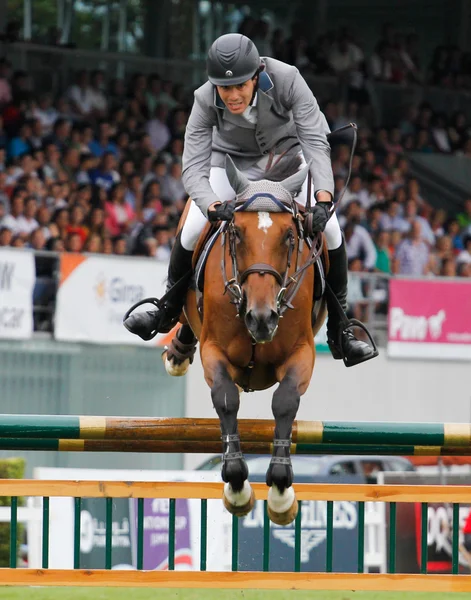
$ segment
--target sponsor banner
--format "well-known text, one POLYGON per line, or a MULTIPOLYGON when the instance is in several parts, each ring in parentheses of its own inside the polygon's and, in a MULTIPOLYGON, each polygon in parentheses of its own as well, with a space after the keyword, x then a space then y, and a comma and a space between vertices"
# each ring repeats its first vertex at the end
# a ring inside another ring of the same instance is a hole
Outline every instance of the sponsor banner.
MULTIPOLYGON (((165 292, 165 282, 167 274, 167 264, 150 259, 118 257, 93 257, 76 254, 62 254, 61 259, 60 284, 57 295, 55 323, 55 336, 57 340, 113 344, 148 344, 159 345, 168 336, 162 335, 158 336, 151 342, 145 342, 125 329, 123 325, 123 316, 133 304, 147 297, 161 297, 165 292)), ((142 310, 151 309, 153 305, 145 305, 142 310)))
POLYGON ((35 284, 35 261, 33 253, 22 250, 2 250, 0 254, 0 338, 13 339, 26 339, 31 338, 33 330, 33 292, 35 284))
POLYGON ((388 354, 393 357, 414 358, 471 359, 471 283, 441 280, 417 280, 391 279, 390 284, 388 354))
MULTIPOLYGON (((220 472, 103 470, 99 469, 69 469, 40 467, 34 469, 34 479, 118 481, 193 481, 196 487, 201 481, 220 482, 220 472)), ((143 570, 168 570, 169 561, 170 503, 168 499, 143 499, 143 570)), ((138 542, 138 499, 114 498, 113 502, 111 528, 112 569, 132 570, 137 568, 138 542)), ((201 543, 201 501, 197 499, 178 499, 175 503, 175 545, 174 564, 176 570, 199 570, 201 543)), ((106 562, 106 503, 104 498, 83 498, 81 504, 80 569, 104 569, 106 562)), ((50 511, 49 536, 50 541, 49 568, 72 569, 74 564, 74 498, 57 498, 50 499, 50 511)), ((207 513, 207 569, 214 571, 228 571, 231 567, 231 539, 232 517, 224 508, 222 500, 208 500, 207 513)), ((41 568, 41 536, 38 529, 41 524, 34 521, 28 524, 28 567, 41 568)), ((41 498, 34 498, 40 508, 41 498)))
MULTIPOLYGON (((326 568, 327 522, 327 503, 323 501, 303 501, 301 508, 301 550, 300 557, 302 570, 313 572, 324 572, 326 568)), ((357 502, 345 501, 334 502, 333 509, 333 572, 355 572, 358 564, 357 546, 358 532, 357 502)), ((240 520, 239 533, 239 542, 244 551, 239 554, 239 568, 246 571, 263 570, 264 516, 263 501, 257 501, 254 509, 250 514, 240 520)), ((270 527, 270 570, 293 572, 295 541, 295 522, 283 527, 272 523, 270 527)), ((343 478, 337 477, 336 484, 343 478)))

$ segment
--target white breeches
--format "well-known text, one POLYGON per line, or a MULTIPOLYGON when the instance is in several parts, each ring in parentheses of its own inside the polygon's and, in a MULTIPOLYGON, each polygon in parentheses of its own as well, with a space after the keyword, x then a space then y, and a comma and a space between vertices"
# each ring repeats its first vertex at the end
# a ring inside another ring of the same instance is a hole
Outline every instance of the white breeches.
MULTIPOLYGON (((181 243, 186 250, 194 250, 200 235, 207 221, 206 218, 196 204, 192 201, 181 235, 181 243)), ((235 193, 229 182, 224 168, 216 167, 212 167, 210 171, 209 183, 214 192, 221 202, 229 201, 235 199, 235 193)), ((328 222, 324 232, 329 250, 337 249, 342 244, 342 237, 339 223, 335 212, 328 222)), ((264 170, 268 157, 264 157, 258 164, 242 172, 252 181, 263 179, 264 170)), ((306 201, 307 193, 307 177, 302 188, 301 192, 297 198, 298 202, 304 205, 306 201)), ((314 190, 312 190, 311 201, 315 204, 314 190)))

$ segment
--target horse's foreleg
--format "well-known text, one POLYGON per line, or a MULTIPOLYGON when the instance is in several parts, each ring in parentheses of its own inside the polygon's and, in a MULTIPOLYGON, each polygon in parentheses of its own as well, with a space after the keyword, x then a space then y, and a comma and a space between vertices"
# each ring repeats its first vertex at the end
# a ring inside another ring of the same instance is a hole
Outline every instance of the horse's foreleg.
POLYGON ((268 495, 268 513, 271 520, 280 525, 290 524, 296 517, 298 510, 298 505, 292 485, 293 481, 293 472, 291 463, 290 452, 292 426, 298 410, 301 396, 305 391, 309 382, 313 365, 313 354, 307 345, 306 350, 296 354, 296 361, 290 361, 293 366, 284 370, 284 374, 279 386, 273 396, 272 409, 275 420, 275 428, 272 458, 266 476, 266 482, 270 489, 268 495))
POLYGON ((244 516, 252 510, 255 500, 254 493, 248 481, 248 468, 242 454, 238 429, 237 416, 240 404, 239 391, 228 372, 225 359, 215 360, 213 356, 210 362, 211 367, 205 359, 208 353, 203 353, 203 362, 205 370, 205 376, 211 388, 211 394, 214 407, 219 417, 222 437, 222 478, 225 483, 223 495, 223 501, 227 510, 237 516, 244 516))

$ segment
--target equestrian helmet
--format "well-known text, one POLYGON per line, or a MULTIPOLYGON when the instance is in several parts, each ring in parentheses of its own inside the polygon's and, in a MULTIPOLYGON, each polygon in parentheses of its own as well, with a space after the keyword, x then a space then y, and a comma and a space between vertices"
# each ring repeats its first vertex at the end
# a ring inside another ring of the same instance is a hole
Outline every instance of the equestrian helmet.
POLYGON ((258 50, 254 44, 250 39, 243 35, 235 33, 223 35, 216 39, 209 50, 207 58, 207 67, 208 79, 213 85, 220 86, 239 85, 252 78, 257 74, 261 64, 258 50))

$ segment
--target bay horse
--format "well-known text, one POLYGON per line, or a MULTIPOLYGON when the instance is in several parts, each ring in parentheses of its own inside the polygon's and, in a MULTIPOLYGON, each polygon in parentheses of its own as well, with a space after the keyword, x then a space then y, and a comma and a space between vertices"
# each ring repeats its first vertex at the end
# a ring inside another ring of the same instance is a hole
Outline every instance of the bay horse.
POLYGON ((307 176, 309 166, 297 171, 300 161, 296 160, 294 173, 282 181, 263 180, 252 182, 239 172, 230 158, 226 156, 226 171, 230 184, 236 193, 235 210, 232 221, 221 223, 219 236, 209 253, 205 267, 202 310, 198 310, 196 292, 190 289, 184 310, 183 325, 169 350, 163 356, 167 371, 174 376, 185 373, 190 361, 185 359, 184 351, 195 347, 198 339, 205 379, 211 390, 212 402, 220 420, 223 451, 222 478, 224 482, 223 503, 231 513, 241 517, 248 514, 254 506, 255 496, 248 480, 248 468, 242 452, 237 419, 241 389, 247 391, 262 390, 279 383, 273 396, 272 407, 275 423, 273 454, 265 480, 270 489, 268 495, 268 515, 273 522, 284 526, 293 521, 298 511, 298 505, 292 485, 293 473, 290 456, 292 425, 297 413, 301 397, 310 383, 315 361, 314 337, 325 319, 326 311, 324 298, 316 303, 318 310, 314 315, 314 262, 321 253, 328 259, 322 236, 318 236, 317 244, 304 235, 302 209, 294 199, 307 176))

